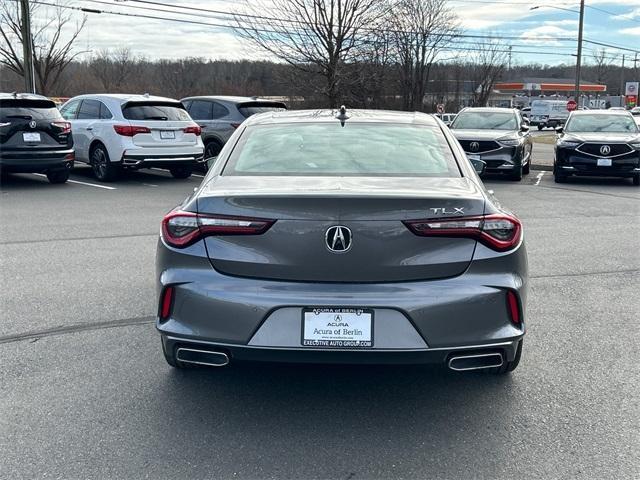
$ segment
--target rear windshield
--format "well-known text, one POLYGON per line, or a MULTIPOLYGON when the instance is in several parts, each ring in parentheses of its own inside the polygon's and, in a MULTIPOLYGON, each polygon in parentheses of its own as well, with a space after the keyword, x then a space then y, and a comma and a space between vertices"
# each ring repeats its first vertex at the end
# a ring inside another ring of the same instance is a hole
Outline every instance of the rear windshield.
POLYGON ((466 129, 481 130, 485 129, 492 130, 514 130, 518 129, 515 115, 510 112, 465 112, 458 114, 451 127, 455 129, 466 129))
POLYGON ((123 106, 123 117, 130 120, 146 120, 169 121, 190 121, 191 119, 181 103, 151 102, 129 102, 123 106))
POLYGON ((439 128, 422 126, 375 123, 347 123, 343 128, 338 121, 334 123, 307 123, 268 125, 257 125, 248 127, 240 139, 223 171, 223 175, 254 176, 401 176, 461 177, 456 161, 446 140, 439 128))
POLYGON ((14 118, 22 118, 26 120, 35 120, 60 119, 60 114, 54 102, 47 100, 10 99, 0 99, 0 117, 4 120, 14 118))
POLYGON ((274 102, 249 102, 247 103, 239 104, 238 107, 239 112, 246 118, 250 117, 252 115, 260 113, 279 111, 283 111, 286 110, 286 105, 282 103, 274 102))
POLYGON ((578 133, 599 132, 626 133, 635 133, 639 130, 634 121, 632 116, 615 114, 613 115, 601 114, 587 115, 575 115, 570 118, 565 127, 566 132, 578 133))

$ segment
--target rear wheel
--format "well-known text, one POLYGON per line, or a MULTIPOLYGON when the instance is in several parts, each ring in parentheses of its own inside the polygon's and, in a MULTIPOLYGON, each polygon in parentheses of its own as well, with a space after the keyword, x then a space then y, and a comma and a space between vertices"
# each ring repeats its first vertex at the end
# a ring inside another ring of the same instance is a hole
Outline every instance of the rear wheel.
POLYGON ((540 123, 537 127, 538 130, 540 131, 544 128, 542 124, 541 126, 540 123))
POLYGON ((513 360, 505 362, 502 366, 492 369, 488 372, 496 374, 505 374, 514 371, 519 365, 522 353, 523 345, 523 340, 520 340, 519 344, 517 348, 515 356, 513 360))
POLYGON ((531 159, 531 154, 530 152, 526 165, 523 166, 523 172, 522 170, 523 175, 527 175, 530 173, 531 159))
POLYGON ((67 182, 70 173, 68 169, 63 169, 65 170, 61 170, 47 171, 46 175, 50 183, 55 184, 61 184, 67 182))
POLYGON ((173 177, 179 179, 185 179, 190 177, 192 172, 190 168, 186 167, 176 167, 170 169, 170 172, 173 177))
POLYGON ((101 144, 97 144, 91 151, 90 161, 93 172, 96 178, 101 181, 108 182, 114 181, 117 177, 118 173, 118 167, 111 162, 105 146, 101 144))
POLYGON ((222 148, 222 146, 217 142, 215 141, 211 141, 205 144, 204 157, 205 159, 218 156, 222 148))

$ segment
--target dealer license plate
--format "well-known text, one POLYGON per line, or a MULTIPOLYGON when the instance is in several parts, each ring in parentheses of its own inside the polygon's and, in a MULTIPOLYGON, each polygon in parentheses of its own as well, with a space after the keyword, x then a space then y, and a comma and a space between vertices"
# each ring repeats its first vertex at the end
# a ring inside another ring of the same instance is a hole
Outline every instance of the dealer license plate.
POLYGON ((373 347, 373 311, 369 309, 353 308, 322 308, 304 308, 302 316, 302 345, 312 347, 357 348, 373 347))
POLYGON ((597 159, 597 166, 609 167, 612 166, 612 160, 610 159, 604 159, 601 158, 597 159))
POLYGON ((175 139, 175 132, 173 131, 160 131, 160 138, 163 139, 175 139))
POLYGON ((36 132, 26 132, 24 133, 23 134, 23 141, 26 142, 39 142, 41 141, 41 137, 40 133, 36 132))

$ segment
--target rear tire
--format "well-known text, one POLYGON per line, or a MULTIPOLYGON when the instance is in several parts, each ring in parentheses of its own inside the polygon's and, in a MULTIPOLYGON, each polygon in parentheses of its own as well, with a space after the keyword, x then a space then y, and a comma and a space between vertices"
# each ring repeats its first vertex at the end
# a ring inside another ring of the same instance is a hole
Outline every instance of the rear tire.
POLYGON ((48 179, 51 184, 61 184, 66 183, 69 178, 70 173, 68 169, 65 168, 64 170, 60 170, 48 171, 46 175, 48 179))
POLYGON ((640 186, 640 174, 633 176, 633 185, 636 186, 640 186))
POLYGON ((525 166, 523 166, 523 170, 522 171, 523 175, 527 175, 530 173, 531 159, 531 153, 525 166))
POLYGON ((192 173, 191 169, 187 167, 176 167, 170 169, 170 172, 173 177, 179 179, 185 179, 190 177, 192 173))
POLYGON ((218 156, 222 148, 222 147, 218 142, 214 141, 210 141, 205 144, 204 155, 204 159, 205 159, 218 156))
POLYGON ((99 180, 105 182, 109 182, 114 181, 117 177, 119 172, 118 170, 118 166, 114 164, 110 161, 109 155, 105 146, 101 144, 97 144, 92 148, 90 156, 90 163, 95 177, 99 180))
POLYGON ((500 367, 495 368, 490 371, 491 373, 500 375, 509 373, 515 370, 518 366, 520 362, 522 353, 523 345, 523 340, 520 340, 519 344, 517 348, 514 360, 506 362, 500 367))
POLYGON ((540 132, 544 127, 542 125, 538 125, 537 128, 540 132))

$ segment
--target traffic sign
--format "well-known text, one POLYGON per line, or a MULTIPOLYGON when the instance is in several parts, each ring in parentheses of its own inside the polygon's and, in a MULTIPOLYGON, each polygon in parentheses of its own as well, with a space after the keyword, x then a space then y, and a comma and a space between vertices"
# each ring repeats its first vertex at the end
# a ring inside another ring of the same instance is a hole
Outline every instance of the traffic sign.
POLYGON ((444 112, 444 104, 437 104, 437 113, 439 114, 443 114, 444 112))
POLYGON ((566 107, 568 111, 573 111, 577 109, 577 102, 574 100, 569 100, 567 103, 567 107, 566 107))

